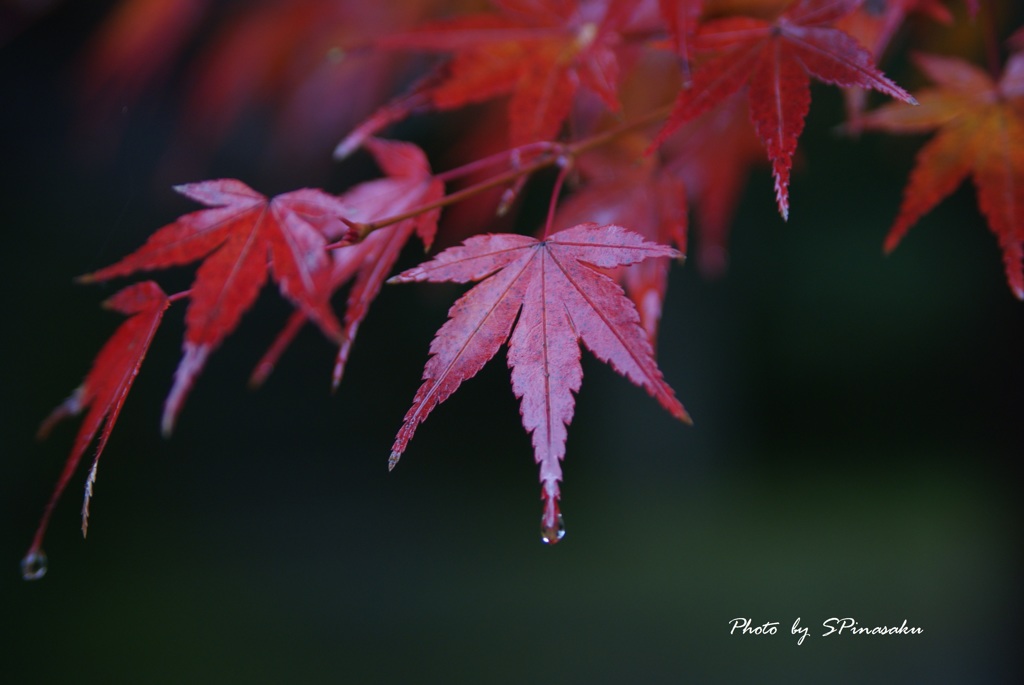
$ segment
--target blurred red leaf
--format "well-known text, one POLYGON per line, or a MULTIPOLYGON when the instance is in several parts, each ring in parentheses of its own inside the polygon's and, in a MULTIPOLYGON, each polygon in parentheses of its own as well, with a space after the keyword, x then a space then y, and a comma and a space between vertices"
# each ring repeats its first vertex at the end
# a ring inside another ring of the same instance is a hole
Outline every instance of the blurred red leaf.
POLYGON ((694 213, 690 234, 696 238, 696 245, 688 250, 688 259, 693 259, 704 277, 715 278, 724 275, 728 262, 728 246, 733 218, 753 165, 764 163, 763 148, 755 133, 742 98, 738 93, 721 105, 685 125, 663 145, 661 152, 666 158, 665 164, 666 172, 682 178, 694 213))
POLYGON ((108 100, 107 105, 120 107, 137 99, 142 89, 153 82, 158 76, 166 73, 204 17, 210 0, 181 0, 174 2, 163 0, 123 0, 109 16, 93 39, 85 61, 83 86, 87 96, 93 99, 104 98, 108 100))

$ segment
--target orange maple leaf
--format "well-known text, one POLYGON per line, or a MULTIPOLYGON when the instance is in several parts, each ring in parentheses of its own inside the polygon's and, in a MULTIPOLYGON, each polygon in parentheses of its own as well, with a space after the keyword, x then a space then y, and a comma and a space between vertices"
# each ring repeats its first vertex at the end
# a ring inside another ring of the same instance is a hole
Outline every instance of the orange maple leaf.
POLYGON ((883 107, 865 116, 864 127, 898 133, 915 133, 937 130, 936 134, 920 151, 906 188, 899 213, 885 241, 885 251, 890 253, 914 224, 971 175, 976 186, 979 207, 1002 249, 1008 283, 1018 299, 1024 300, 1024 272, 1021 267, 1024 254, 1024 52, 1011 57, 998 82, 982 69, 960 59, 933 55, 917 55, 916 63, 937 86, 923 91, 918 97, 921 106, 914 108, 883 107))

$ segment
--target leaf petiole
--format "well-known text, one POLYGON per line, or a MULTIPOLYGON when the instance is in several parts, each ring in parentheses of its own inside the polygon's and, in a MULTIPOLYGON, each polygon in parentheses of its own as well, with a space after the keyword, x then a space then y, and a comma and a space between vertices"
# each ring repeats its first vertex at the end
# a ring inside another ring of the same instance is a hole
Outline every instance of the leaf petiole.
POLYGON ((434 201, 401 213, 370 222, 353 222, 342 217, 338 218, 352 229, 351 235, 340 241, 327 245, 325 249, 337 249, 359 242, 375 231, 418 216, 427 212, 452 205, 495 187, 511 183, 551 166, 558 165, 568 170, 579 155, 609 142, 620 135, 664 119, 672 112, 672 105, 664 105, 635 120, 621 124, 574 143, 540 142, 518 147, 439 174, 435 178, 442 180, 450 180, 494 165, 503 160, 508 160, 511 168, 490 178, 446 195, 434 201), (524 152, 530 152, 536 149, 540 150, 531 161, 524 165, 518 160, 524 152))

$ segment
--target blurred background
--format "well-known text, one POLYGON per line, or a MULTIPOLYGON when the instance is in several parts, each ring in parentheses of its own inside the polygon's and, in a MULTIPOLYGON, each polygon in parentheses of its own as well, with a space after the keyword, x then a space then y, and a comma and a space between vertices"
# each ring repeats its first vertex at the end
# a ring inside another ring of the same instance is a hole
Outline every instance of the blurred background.
MULTIPOLYGON (((304 332, 259 393, 246 389, 248 374, 287 317, 288 308, 270 288, 207 365, 169 441, 159 437, 159 413, 180 353, 182 308, 169 310, 100 464, 88 541, 81 540, 78 513, 85 469, 71 483, 47 536, 50 571, 41 582, 22 582, 18 566, 78 426, 61 425, 44 444, 33 440, 37 424, 77 385, 120 318, 97 307, 119 285, 79 286, 71 278, 113 262, 192 205, 170 191, 170 183, 234 176, 269 194, 311 185, 337 192, 373 172, 362 160, 332 164, 330 148, 351 124, 336 119, 312 136, 318 146, 287 142, 284 110, 241 96, 229 131, 213 144, 181 123, 189 109, 180 87, 199 76, 181 67, 141 96, 103 99, 83 74, 110 3, 60 3, 27 22, 24 3, 5 4, 0 63, 0 203, 4 207, 0 307, 3 317, 0 602, 3 629, 0 677, 9 683, 352 682, 834 682, 1013 682, 1019 679, 1022 541, 1020 458, 1024 455, 1024 306, 1008 291, 997 244, 977 211, 972 187, 964 186, 919 223, 891 257, 880 250, 922 137, 836 136, 843 109, 838 90, 818 85, 791 190, 791 221, 778 219, 767 170, 756 170, 738 206, 726 277, 709 281, 691 267, 674 267, 658 349, 662 369, 695 420, 693 428, 676 423, 642 392, 588 356, 564 468, 565 541, 550 549, 539 542, 539 484, 503 360, 493 361, 425 422, 395 472, 385 469, 390 444, 417 386, 430 340, 461 288, 453 286, 387 286, 361 329, 341 391, 328 392, 333 349, 312 329, 304 332), (918 625, 924 634, 904 637, 823 636, 822 621, 851 616, 863 626, 918 625), (778 621, 778 636, 729 636, 730 620, 778 621), (797 618, 812 634, 799 647, 789 628, 797 618)), ((324 78, 355 99, 354 122, 371 108, 375 95, 358 90, 367 73, 379 75, 386 91, 407 77, 397 65, 358 66, 324 78)), ((430 117, 396 132, 443 152, 444 139, 423 139, 430 117)), ((159 275, 168 288, 187 287, 191 270, 159 275)), ((897 61, 892 75, 914 89, 921 78, 897 61)), ((932 44, 961 39, 954 29, 931 28, 932 44)), ((201 63, 202 39, 181 48, 201 63)), ((400 267, 423 258, 411 247, 400 267)), ((473 112, 441 120, 455 127, 473 112)))

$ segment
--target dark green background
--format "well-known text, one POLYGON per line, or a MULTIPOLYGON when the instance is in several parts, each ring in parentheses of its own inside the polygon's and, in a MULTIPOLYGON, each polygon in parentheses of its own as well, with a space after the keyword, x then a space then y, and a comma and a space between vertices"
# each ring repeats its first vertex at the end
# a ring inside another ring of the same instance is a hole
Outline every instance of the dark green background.
MULTIPOLYGON (((83 127, 75 109, 73 66, 97 10, 62 10, 0 47, 0 202, 4 234, 0 291, 2 319, 0 634, 0 678, 10 683, 351 682, 1010 682, 1020 678, 1021 521, 1019 461, 1024 449, 1024 309, 1005 285, 999 252, 966 186, 922 221, 890 258, 880 248, 920 140, 869 136, 857 143, 831 134, 841 115, 837 91, 818 85, 792 188, 792 219, 784 225, 774 210, 768 173, 758 171, 739 209, 727 279, 707 283, 690 266, 674 271, 659 348, 661 367, 696 421, 691 429, 675 423, 642 392, 588 357, 565 464, 566 540, 553 549, 539 543, 539 484, 502 359, 493 362, 424 424, 396 471, 385 471, 389 445, 415 390, 431 337, 460 289, 444 286, 387 286, 360 333, 341 392, 328 395, 331 348, 311 331, 301 337, 263 391, 247 391, 246 376, 287 313, 270 289, 201 376, 171 440, 158 437, 159 414, 179 353, 183 311, 170 310, 100 464, 88 542, 77 533, 82 472, 56 512, 47 545, 52 568, 41 583, 21 582, 17 567, 77 428, 63 425, 45 444, 32 440, 38 422, 78 383, 119 318, 96 307, 116 286, 74 286, 70 277, 112 262, 191 205, 169 191, 168 183, 231 174, 268 193, 311 184, 341 191, 344 174, 321 163, 254 170, 264 158, 258 122, 240 133, 198 177, 160 179, 175 123, 173 94, 157 94, 100 129, 83 127), (867 626, 908 624, 925 630, 915 637, 821 637, 823 620, 849 616, 867 626), (729 636, 734 617, 781 623, 775 637, 729 636), (813 634, 799 647, 788 629, 797 617, 813 634)), ((183 288, 187 269, 163 279, 183 288)))

